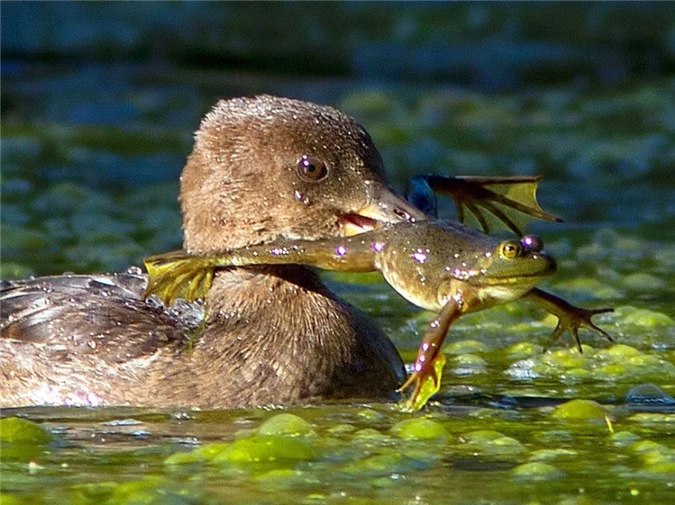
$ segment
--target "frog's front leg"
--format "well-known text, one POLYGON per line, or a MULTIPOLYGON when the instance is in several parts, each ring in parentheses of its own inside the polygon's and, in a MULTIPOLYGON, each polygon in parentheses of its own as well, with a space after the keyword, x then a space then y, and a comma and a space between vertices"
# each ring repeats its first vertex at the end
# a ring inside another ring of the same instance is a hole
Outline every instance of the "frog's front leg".
POLYGON ((599 334, 613 342, 612 337, 603 330, 594 324, 591 319, 594 315, 604 313, 611 312, 615 309, 610 308, 594 309, 585 309, 574 306, 562 299, 556 296, 534 287, 523 298, 533 301, 558 318, 558 323, 546 344, 544 350, 545 352, 564 332, 569 331, 574 338, 579 352, 582 352, 582 345, 578 332, 581 327, 599 334))
POLYGON ((438 314, 431 322, 422 340, 412 373, 398 391, 403 391, 413 386, 413 390, 406 403, 409 410, 420 410, 430 397, 440 389, 440 376, 445 359, 441 351, 442 346, 450 327, 462 314, 465 304, 461 296, 456 296, 449 299, 438 314))
POLYGON ((473 214, 485 233, 489 233, 490 227, 485 211, 493 215, 519 236, 523 236, 523 227, 514 210, 524 216, 526 221, 531 218, 552 221, 561 221, 561 219, 543 210, 536 201, 536 190, 542 178, 533 176, 499 177, 486 178, 482 177, 459 177, 432 175, 421 175, 410 178, 406 193, 408 200, 430 216, 437 217, 437 208, 435 192, 453 197, 457 211, 458 221, 465 222, 465 208, 473 214))

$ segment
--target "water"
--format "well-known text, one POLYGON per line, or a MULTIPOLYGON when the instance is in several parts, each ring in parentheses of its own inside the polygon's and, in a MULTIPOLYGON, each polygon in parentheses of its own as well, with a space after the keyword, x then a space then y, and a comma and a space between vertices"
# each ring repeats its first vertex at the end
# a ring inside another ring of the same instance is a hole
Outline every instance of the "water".
MULTIPOLYGON (((467 90, 437 79, 390 86, 378 80, 285 76, 121 62, 57 63, 3 59, 2 197, 2 278, 77 272, 122 271, 148 255, 179 248, 181 238, 176 182, 200 118, 219 96, 263 91, 328 102, 356 116, 370 131, 383 154, 394 184, 402 189, 409 175, 424 172, 477 175, 544 174, 539 200, 544 208, 565 218, 565 224, 536 223, 529 229, 543 237, 560 270, 546 288, 577 304, 590 307, 613 306, 617 311, 596 318, 617 342, 582 333, 584 353, 580 355, 565 340, 543 355, 542 347, 556 323, 538 309, 521 302, 464 317, 452 330, 445 351, 448 358, 441 391, 425 412, 407 415, 393 405, 341 403, 283 409, 308 421, 314 433, 297 438, 314 452, 292 460, 245 463, 194 452, 261 436, 257 430, 282 409, 252 409, 216 412, 133 409, 30 408, 3 410, 2 418, 18 415, 37 422, 55 436, 48 445, 30 447, 4 442, 1 463, 2 503, 497 503, 669 503, 674 496, 675 452, 672 407, 652 401, 646 410, 627 392, 650 382, 675 397, 675 257, 674 102, 675 80, 657 73, 617 85, 597 87, 560 80, 535 87, 515 74, 494 93, 490 84, 467 90), (568 418, 555 409, 578 397, 602 404, 601 411, 578 409, 568 418), (407 435, 399 423, 424 418, 436 423, 407 435)), ((387 331, 409 363, 432 314, 410 306, 374 275, 325 275, 332 288, 371 316, 387 331)), ((357 60, 367 69, 377 46, 362 41, 357 60)), ((452 218, 452 203, 442 200, 442 215, 452 218)), ((484 15, 474 9, 470 17, 478 28, 484 15)), ((415 26, 400 22, 402 38, 415 26)))

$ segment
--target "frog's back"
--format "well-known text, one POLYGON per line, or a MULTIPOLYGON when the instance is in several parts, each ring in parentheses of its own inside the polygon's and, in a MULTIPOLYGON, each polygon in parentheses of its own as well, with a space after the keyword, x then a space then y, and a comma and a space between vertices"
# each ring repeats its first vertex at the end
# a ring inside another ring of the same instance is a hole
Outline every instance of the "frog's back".
POLYGON ((438 310, 439 306, 439 291, 443 283, 454 274, 455 269, 465 269, 474 265, 498 244, 499 240, 460 223, 432 220, 413 223, 404 223, 391 226, 385 231, 384 248, 379 259, 379 269, 389 284, 400 294, 412 303, 428 310, 438 310))
MULTIPOLYGON (((500 243, 499 239, 488 235, 474 228, 455 222, 434 220, 415 223, 403 223, 392 226, 387 238, 387 249, 386 254, 392 258, 396 257, 398 262, 407 261, 414 265, 424 266, 430 273, 437 269, 439 272, 447 267, 459 266, 463 263, 473 262, 495 248, 500 243)), ((399 263, 398 267, 406 266, 399 263)))

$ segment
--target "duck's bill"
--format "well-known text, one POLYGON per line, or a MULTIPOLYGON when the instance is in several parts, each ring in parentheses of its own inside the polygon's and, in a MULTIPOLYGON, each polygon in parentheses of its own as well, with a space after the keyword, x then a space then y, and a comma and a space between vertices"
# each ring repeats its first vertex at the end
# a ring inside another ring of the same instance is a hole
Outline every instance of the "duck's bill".
POLYGON ((369 181, 367 185, 368 195, 368 201, 366 205, 355 212, 344 215, 341 220, 344 236, 351 236, 370 231, 384 224, 406 221, 412 222, 425 219, 425 214, 419 209, 391 191, 388 187, 378 182, 369 181))

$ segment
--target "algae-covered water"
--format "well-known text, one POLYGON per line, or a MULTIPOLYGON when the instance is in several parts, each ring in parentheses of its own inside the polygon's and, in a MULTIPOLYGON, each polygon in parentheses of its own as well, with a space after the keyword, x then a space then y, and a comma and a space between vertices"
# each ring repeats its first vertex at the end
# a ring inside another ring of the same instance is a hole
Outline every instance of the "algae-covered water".
MULTIPOLYGON (((181 239, 176 183, 200 118, 220 96, 268 92, 330 103, 355 116, 368 129, 382 152, 393 183, 401 190, 410 174, 544 175, 539 200, 544 208, 566 219, 563 224, 535 223, 527 230, 539 234, 558 261, 558 274, 543 287, 583 307, 617 309, 594 320, 615 338, 613 343, 583 331, 584 352, 579 355, 568 336, 544 354, 543 347, 556 322, 539 309, 521 301, 464 317, 454 326, 444 349, 447 360, 441 391, 421 413, 404 413, 395 404, 343 403, 226 411, 159 410, 127 408, 27 408, 2 410, 0 425, 0 504, 16 504, 488 504, 666 504, 675 501, 675 148, 675 79, 649 72, 613 85, 595 86, 587 81, 551 83, 496 91, 437 82, 389 85, 385 82, 231 72, 225 69, 165 68, 146 64, 3 59, 1 273, 2 279, 73 272, 122 271, 148 255, 179 248, 181 239)), ((335 291, 370 315, 387 331, 409 364, 414 358, 419 340, 433 315, 408 304, 376 275, 328 275, 324 277, 335 291)), ((442 215, 452 219, 452 202, 441 200, 442 215)))

